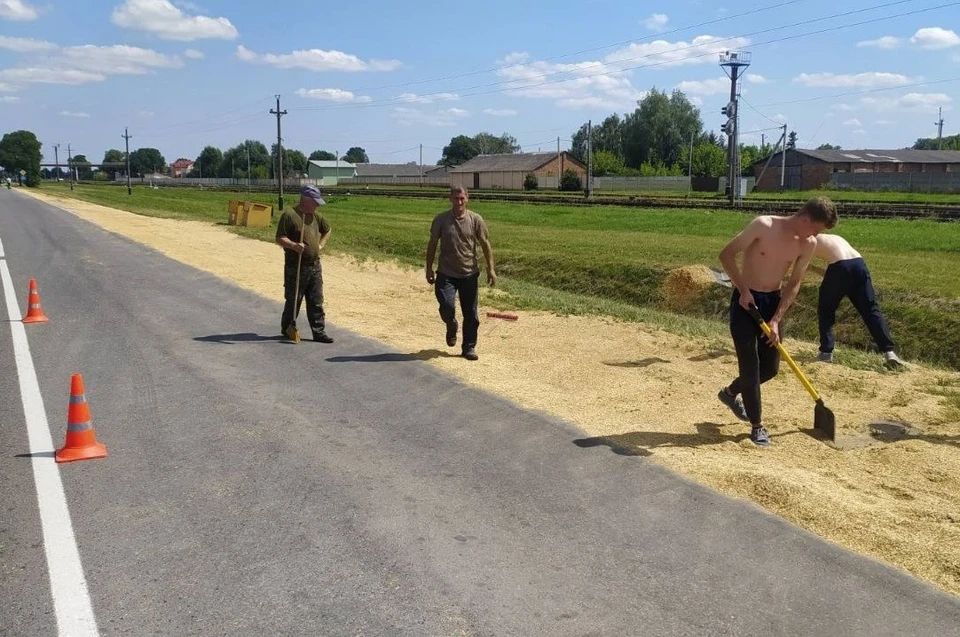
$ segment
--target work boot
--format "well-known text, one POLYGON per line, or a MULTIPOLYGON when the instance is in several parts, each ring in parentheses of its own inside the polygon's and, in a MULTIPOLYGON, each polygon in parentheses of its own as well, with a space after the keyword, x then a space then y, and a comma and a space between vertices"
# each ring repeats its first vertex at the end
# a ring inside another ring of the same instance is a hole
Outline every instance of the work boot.
POLYGON ((456 321, 452 321, 446 324, 446 342, 448 346, 452 347, 456 345, 457 341, 458 324, 456 321))
POLYGON ((768 446, 770 443, 770 437, 768 432, 764 426, 760 425, 752 427, 750 437, 751 441, 758 446, 768 446))
POLYGON ((749 422, 749 418, 746 413, 741 396, 734 396, 728 393, 727 388, 722 388, 718 394, 718 399, 732 411, 735 417, 745 422, 749 422))
POLYGON ((833 362, 833 352, 826 352, 820 351, 816 359, 821 362, 833 362))
POLYGON ((901 359, 892 351, 882 353, 885 360, 884 364, 888 369, 895 370, 905 369, 905 365, 901 359))
POLYGON ((320 332, 315 332, 313 336, 313 340, 317 342, 324 343, 333 343, 335 340, 324 331, 320 332))
POLYGON ((468 359, 466 360, 474 361, 478 360, 478 355, 473 347, 468 347, 470 348, 465 349, 462 354, 463 358, 468 359))

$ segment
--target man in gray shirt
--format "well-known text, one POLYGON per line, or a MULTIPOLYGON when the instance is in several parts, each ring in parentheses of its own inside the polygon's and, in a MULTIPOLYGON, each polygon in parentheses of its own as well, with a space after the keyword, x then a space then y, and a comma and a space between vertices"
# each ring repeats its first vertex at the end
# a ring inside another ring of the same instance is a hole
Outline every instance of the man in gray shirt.
POLYGON ((459 293, 463 322, 462 356, 468 360, 477 360, 478 356, 475 350, 479 325, 478 298, 479 267, 477 245, 482 248, 486 264, 488 285, 494 286, 496 281, 493 257, 486 224, 481 216, 465 208, 469 197, 465 187, 457 186, 451 188, 450 196, 451 208, 435 217, 432 223, 426 258, 426 281, 434 286, 440 315, 446 326, 446 342, 449 347, 456 346, 458 326, 455 314, 455 300, 459 293), (441 249, 436 275, 433 268, 438 244, 441 249))

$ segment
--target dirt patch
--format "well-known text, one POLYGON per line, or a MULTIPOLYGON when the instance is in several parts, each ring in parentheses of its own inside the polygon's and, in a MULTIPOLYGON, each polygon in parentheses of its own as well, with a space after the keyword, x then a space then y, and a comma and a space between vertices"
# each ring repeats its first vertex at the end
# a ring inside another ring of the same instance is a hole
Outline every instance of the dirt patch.
MULTIPOLYGON (((430 358, 428 362, 467 383, 577 424, 585 436, 575 442, 587 453, 612 452, 640 456, 637 461, 655 461, 731 496, 745 498, 829 540, 900 567, 960 596, 960 423, 944 396, 960 389, 960 375, 912 365, 906 372, 894 374, 861 371, 817 362, 803 365, 838 418, 838 449, 811 438, 813 403, 787 368, 764 387, 765 414, 774 444, 762 451, 749 442, 746 427, 716 400, 717 391, 737 373, 731 344, 724 340, 690 341, 650 326, 607 319, 511 311, 519 321, 485 319, 485 312, 498 310, 497 295, 484 290, 481 298, 480 361, 470 363, 458 357, 430 358)), ((431 287, 425 283, 421 270, 388 263, 364 263, 330 253, 324 257, 326 307, 333 332, 343 328, 381 341, 394 351, 412 354, 446 349, 431 287)), ((282 301, 282 257, 276 245, 242 238, 212 224, 143 217, 91 204, 33 193, 111 231, 152 247, 184 263, 229 280, 275 301, 282 301)), ((703 271, 696 267, 676 276, 678 296, 706 281, 703 271)), ((791 353, 813 353, 816 346, 791 342, 791 353)))

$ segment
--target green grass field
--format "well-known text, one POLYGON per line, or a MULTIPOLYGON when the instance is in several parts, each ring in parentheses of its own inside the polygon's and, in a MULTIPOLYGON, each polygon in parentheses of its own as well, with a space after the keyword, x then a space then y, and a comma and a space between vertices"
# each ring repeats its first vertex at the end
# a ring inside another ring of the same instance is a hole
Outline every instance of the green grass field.
MULTIPOLYGON (((543 309, 573 313, 605 314, 628 320, 644 320, 684 334, 723 336, 729 290, 717 285, 704 294, 699 307, 686 316, 674 316, 659 309, 659 286, 672 268, 696 263, 719 269, 717 254, 726 241, 743 227, 750 216, 732 211, 641 209, 622 207, 583 207, 505 202, 475 202, 470 206, 488 221, 499 275, 514 307, 543 309)), ((960 224, 928 221, 842 219, 837 230, 864 254, 902 356, 960 369, 960 278, 951 275, 960 265, 960 224)), ((363 258, 394 259, 412 266, 422 266, 431 218, 447 206, 440 192, 436 200, 332 195, 323 211, 335 230, 330 249, 363 258)), ((62 185, 49 184, 42 190, 152 216, 203 220, 226 224, 226 201, 236 197, 275 205, 276 195, 137 188, 128 196, 124 187, 78 186, 72 191, 62 185)), ((811 276, 789 316, 788 334, 815 341, 817 278, 811 276)), ((871 341, 849 303, 842 305, 837 332, 839 344, 866 349, 871 341)), ((266 228, 232 228, 239 234, 272 241, 274 227, 266 228)), ((284 205, 293 206, 296 198, 288 196, 284 205)))

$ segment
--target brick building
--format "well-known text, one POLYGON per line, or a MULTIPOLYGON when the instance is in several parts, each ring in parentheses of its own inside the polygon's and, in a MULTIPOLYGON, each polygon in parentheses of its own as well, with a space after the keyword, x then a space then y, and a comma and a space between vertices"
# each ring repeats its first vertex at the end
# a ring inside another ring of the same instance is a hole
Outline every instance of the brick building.
MULTIPOLYGON (((872 181, 884 183, 883 176, 889 176, 888 182, 894 185, 902 181, 923 181, 920 176, 933 174, 949 178, 953 172, 960 181, 960 151, 904 150, 830 150, 786 149, 784 188, 794 190, 808 190, 820 188, 832 181, 839 182, 852 181, 835 174, 852 175, 869 175, 869 179, 860 179, 865 183, 872 181)), ((771 191, 780 189, 782 153, 778 151, 769 161, 765 158, 754 163, 752 167, 757 180, 755 191, 771 191)))
POLYGON ((553 152, 479 155, 461 165, 450 169, 450 182, 452 186, 460 185, 474 189, 522 189, 525 177, 529 173, 536 175, 540 181, 540 187, 556 187, 560 173, 569 169, 574 171, 583 179, 586 174, 586 165, 566 151, 559 153, 553 152))
POLYGON ((194 166, 194 162, 185 158, 179 158, 170 165, 170 176, 175 178, 186 177, 190 172, 194 166))

